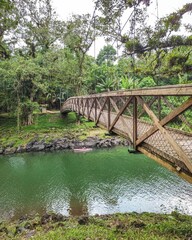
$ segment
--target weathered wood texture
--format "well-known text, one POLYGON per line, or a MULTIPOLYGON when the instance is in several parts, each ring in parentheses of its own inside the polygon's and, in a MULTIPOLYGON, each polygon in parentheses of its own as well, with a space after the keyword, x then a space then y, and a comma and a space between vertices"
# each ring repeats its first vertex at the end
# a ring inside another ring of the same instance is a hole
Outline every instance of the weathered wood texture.
POLYGON ((178 166, 185 172, 192 174, 192 117, 192 84, 187 85, 176 85, 176 86, 127 91, 119 91, 87 96, 81 96, 69 98, 62 106, 61 112, 70 111, 74 111, 83 116, 91 120, 95 121, 96 125, 102 125, 109 131, 113 131, 129 139, 132 143, 134 149, 144 149, 149 153, 157 156, 176 167, 178 166))

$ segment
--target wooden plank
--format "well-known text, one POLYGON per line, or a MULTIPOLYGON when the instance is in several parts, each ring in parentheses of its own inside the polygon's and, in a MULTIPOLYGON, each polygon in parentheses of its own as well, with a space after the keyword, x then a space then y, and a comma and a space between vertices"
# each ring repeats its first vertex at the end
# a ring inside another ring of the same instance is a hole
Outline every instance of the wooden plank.
MULTIPOLYGON (((192 106, 192 98, 190 98, 180 106, 179 107, 175 109, 170 113, 163 119, 159 122, 159 119, 157 119, 157 123, 158 121, 162 127, 163 126, 179 115, 183 113, 185 111, 190 107, 192 106)), ((140 137, 139 138, 136 143, 138 145, 149 137, 153 134, 158 130, 157 126, 154 126, 151 128, 145 133, 140 137)), ((146 108, 150 108, 143 102, 143 99, 142 102, 140 97, 138 100, 142 105, 145 110, 146 106, 148 107, 146 108)))
POLYGON ((131 96, 128 100, 120 110, 114 120, 109 129, 110 132, 118 120, 119 118, 123 113, 131 101, 132 99, 132 98, 131 96))
MULTIPOLYGON (((159 120, 153 112, 147 105, 143 100, 141 97, 137 97, 138 101, 140 102, 147 113, 151 118, 156 126, 160 131, 164 137, 169 143, 175 151, 180 158, 184 163, 191 173, 192 173, 192 165, 188 157, 183 150, 175 141, 172 136, 168 133, 168 131, 164 128, 163 127, 159 121, 159 120)), ((192 98, 191 98, 187 101, 192 104, 192 98), (189 101, 190 99, 191 101, 189 101)))

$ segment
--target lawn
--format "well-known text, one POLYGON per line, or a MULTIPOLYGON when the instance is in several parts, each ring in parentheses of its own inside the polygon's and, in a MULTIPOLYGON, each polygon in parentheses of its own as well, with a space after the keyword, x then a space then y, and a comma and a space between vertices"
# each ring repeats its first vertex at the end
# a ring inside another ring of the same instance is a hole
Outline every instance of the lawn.
POLYGON ((14 146, 16 147, 20 145, 26 145, 30 141, 35 139, 39 141, 44 140, 48 142, 54 139, 63 138, 63 137, 72 138, 83 139, 89 136, 97 136, 104 137, 106 131, 101 129, 94 128, 95 123, 85 120, 87 119, 81 118, 81 120, 78 124, 75 113, 71 112, 63 118, 60 113, 48 114, 36 114, 34 117, 34 124, 29 126, 22 126, 20 132, 17 131, 16 122, 16 118, 10 116, 6 114, 0 115, 0 133, 1 131, 0 140, 0 145, 5 147, 10 146, 14 146))

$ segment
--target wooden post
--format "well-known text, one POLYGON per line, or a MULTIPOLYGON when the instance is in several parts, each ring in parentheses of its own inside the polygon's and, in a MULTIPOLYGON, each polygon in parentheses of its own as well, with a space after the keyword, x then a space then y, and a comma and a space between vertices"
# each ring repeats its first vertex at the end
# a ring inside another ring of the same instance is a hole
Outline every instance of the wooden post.
POLYGON ((83 117, 84 113, 84 100, 85 99, 81 98, 81 114, 83 117))
POLYGON ((89 110, 90 112, 89 107, 89 103, 90 99, 88 97, 87 100, 87 118, 89 121, 89 110))
POLYGON ((108 125, 107 128, 109 133, 110 131, 110 127, 111 123, 110 114, 111 114, 110 109, 111 111, 110 104, 110 97, 108 97, 107 105, 108 111, 108 125))
POLYGON ((161 96, 158 96, 158 117, 160 121, 161 119, 161 96))
POLYGON ((137 99, 135 96, 133 99, 133 148, 136 152, 137 148, 136 142, 137 140, 137 99))
POLYGON ((80 115, 80 99, 78 97, 78 115, 80 115))
POLYGON ((77 99, 75 99, 75 110, 77 113, 77 99))
POLYGON ((95 123, 97 120, 97 98, 95 98, 95 123))
POLYGON ((71 105, 71 110, 74 111, 74 100, 72 100, 71 103, 72 107, 71 105))

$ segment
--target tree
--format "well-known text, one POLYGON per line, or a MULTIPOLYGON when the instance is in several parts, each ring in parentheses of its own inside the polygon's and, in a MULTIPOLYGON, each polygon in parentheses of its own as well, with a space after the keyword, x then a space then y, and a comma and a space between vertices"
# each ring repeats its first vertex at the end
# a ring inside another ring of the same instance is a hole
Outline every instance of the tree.
POLYGON ((172 13, 166 17, 164 17, 158 20, 157 21, 154 27, 148 26, 147 21, 147 16, 144 11, 140 12, 140 16, 139 18, 135 16, 133 20, 132 19, 134 25, 135 31, 134 36, 130 37, 129 34, 123 36, 122 41, 125 45, 126 51, 127 54, 131 55, 135 53, 138 54, 142 54, 145 52, 156 51, 158 55, 161 51, 159 50, 172 49, 182 46, 192 46, 191 36, 183 36, 179 34, 177 36, 176 34, 183 26, 181 21, 183 17, 186 13, 192 12, 192 3, 190 3, 185 5, 177 11, 172 13), (141 20, 145 23, 140 24, 141 20))
MULTIPOLYGON (((95 5, 96 3, 101 14, 99 16, 99 21, 100 23, 98 27, 102 33, 103 36, 107 36, 106 37, 108 41, 114 40, 117 41, 121 41, 122 37, 122 30, 126 27, 122 25, 122 23, 121 18, 125 11, 130 10, 133 14, 133 11, 139 9, 140 6, 144 6, 145 7, 150 5, 150 1, 148 0, 114 0, 116 1, 110 0, 99 0, 97 1, 95 0, 95 5)), ((141 11, 137 10, 138 14, 141 11)))
POLYGON ((78 62, 78 75, 76 79, 75 90, 77 95, 78 95, 82 94, 81 89, 83 83, 84 71, 84 66, 86 58, 86 55, 90 48, 94 40, 97 33, 94 28, 94 25, 93 20, 89 14, 84 14, 86 15, 73 15, 71 19, 65 23, 65 32, 63 38, 64 43, 66 47, 70 49, 72 53, 74 53, 76 58, 78 62))
POLYGON ((11 51, 10 48, 10 44, 12 41, 11 42, 9 37, 8 39, 8 35, 10 35, 10 31, 14 29, 17 26, 18 20, 17 10, 15 6, 13 1, 9 0, 2 0, 0 3, 0 59, 2 59, 9 58, 10 56, 11 51))
POLYGON ((133 74, 142 78, 149 75, 153 77, 157 83, 167 83, 161 78, 176 75, 185 71, 190 72, 191 68, 190 58, 191 54, 191 47, 192 43, 191 38, 192 27, 191 23, 183 25, 182 20, 186 13, 192 13, 192 3, 185 4, 178 10, 161 19, 157 19, 156 23, 152 26, 148 24, 148 19, 147 8, 150 4, 150 1, 129 0, 131 1, 118 0, 114 1, 110 0, 100 0, 98 3, 98 8, 100 11, 100 28, 103 35, 109 40, 117 41, 122 46, 124 46, 124 56, 129 56, 133 58, 129 73, 133 74), (126 10, 130 14, 126 24, 122 25, 121 17, 126 10), (180 30, 185 27, 187 34, 183 35, 180 34, 180 30), (129 26, 125 33, 125 25, 129 26), (167 57, 169 54, 169 60, 167 57))
POLYGON ((116 51, 113 47, 112 45, 106 45, 108 46, 104 46, 103 49, 101 49, 97 57, 96 62, 99 66, 100 65, 104 62, 105 62, 109 65, 111 65, 116 59, 116 51))
POLYGON ((95 88, 96 90, 97 91, 104 91, 105 88, 107 90, 105 91, 113 90, 117 90, 119 87, 119 83, 117 73, 117 69, 115 65, 108 65, 105 63, 104 63, 101 65, 93 64, 91 67, 90 74, 88 78, 87 83, 89 91, 87 92, 91 93, 95 93, 95 88))
POLYGON ((23 56, 27 54, 28 55, 34 57, 38 51, 45 52, 61 37, 63 30, 63 26, 62 22, 58 20, 56 14, 53 9, 51 5, 51 0, 27 0, 19 1, 21 0, 16 0, 16 4, 18 11, 19 17, 19 21, 18 28, 15 33, 19 42, 21 38, 24 41, 20 43, 26 46, 21 48, 23 49, 19 49, 19 53, 23 56))

